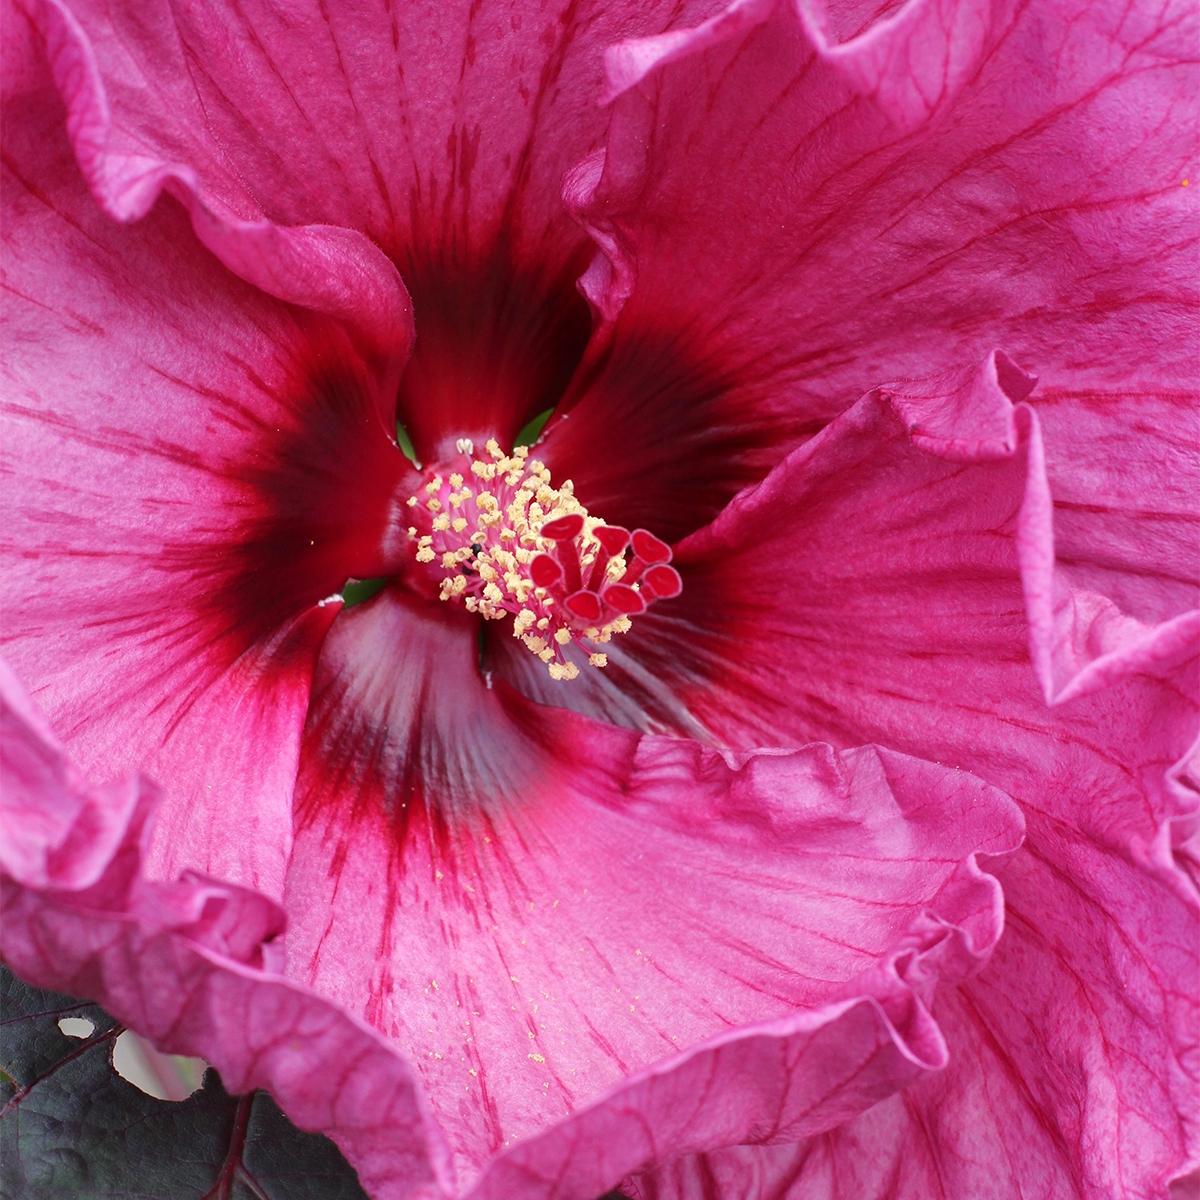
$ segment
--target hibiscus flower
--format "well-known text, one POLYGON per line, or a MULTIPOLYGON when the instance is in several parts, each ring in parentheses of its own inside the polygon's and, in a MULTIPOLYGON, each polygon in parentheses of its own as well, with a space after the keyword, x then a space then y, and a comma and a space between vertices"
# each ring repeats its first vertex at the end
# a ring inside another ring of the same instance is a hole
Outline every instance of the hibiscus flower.
POLYGON ((4 958, 30 981, 92 997, 167 1050, 204 1055, 233 1090, 266 1086, 298 1125, 333 1136, 373 1197, 591 1197, 618 1184, 635 1197, 1160 1196, 1195 1167, 1196 794, 1197 488, 1192 6, 1096 0, 710 3, 236 4, 19 0, 5 28, 5 657, 4 958))

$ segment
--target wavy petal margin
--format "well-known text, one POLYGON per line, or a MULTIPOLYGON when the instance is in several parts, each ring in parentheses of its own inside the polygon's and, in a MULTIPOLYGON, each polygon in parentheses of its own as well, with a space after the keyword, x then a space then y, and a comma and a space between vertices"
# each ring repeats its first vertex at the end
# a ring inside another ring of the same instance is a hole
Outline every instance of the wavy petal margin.
MULTIPOLYGON (((1030 654, 1048 705, 1062 704, 1142 672, 1161 674, 1194 653, 1200 641, 1200 607, 1181 612, 1167 621, 1150 624, 1123 612, 1108 597, 1071 583, 1058 564, 1055 551, 1054 504, 1047 468, 1047 456, 1036 404, 1026 404, 1038 383, 1001 351, 993 351, 976 371, 949 378, 946 390, 921 384, 884 385, 876 391, 877 401, 890 406, 908 430, 913 445, 948 461, 976 462, 1025 456, 1025 485, 1016 527, 1016 544, 1029 628, 1030 654)), ((1192 468, 1200 483, 1200 452, 1193 457, 1192 468)), ((1200 543, 1190 566, 1200 566, 1200 543)), ((1193 590, 1200 600, 1200 574, 1193 590)))
POLYGON ((39 985, 97 998, 113 1015, 169 1052, 201 1056, 217 1067, 230 1092, 267 1088, 300 1128, 324 1132, 340 1146, 372 1196, 390 1200, 445 1195, 450 1175, 448 1160, 408 1066, 375 1031, 271 969, 283 916, 275 904, 259 894, 189 873, 170 884, 148 881, 141 865, 158 798, 155 787, 137 778, 90 792, 84 789, 8 669, 0 665, 0 744, 5 776, 5 840, 0 846, 3 958, 17 973, 39 985))
MULTIPOLYGON (((630 1078, 605 1097, 498 1158, 471 1192, 471 1200, 499 1200, 524 1195, 555 1200, 588 1196, 624 1176, 708 1147, 794 1143, 833 1129, 889 1096, 946 1067, 950 1052, 930 1009, 935 989, 964 981, 983 967, 1001 933, 1003 900, 995 881, 971 854, 954 883, 922 919, 912 941, 880 964, 864 995, 730 1033, 630 1078)), ((1012 850, 1020 840, 1015 818, 1010 828, 1012 850)))
POLYGON ((1133 7, 1118 0, 902 0, 878 5, 849 0, 735 0, 704 23, 615 46, 606 57, 612 113, 606 145, 567 176, 564 201, 599 247, 581 282, 602 326, 603 358, 570 404, 571 426, 548 425, 543 450, 553 469, 617 513, 632 507, 614 484, 612 463, 629 458, 640 467, 631 487, 648 491, 647 479, 670 480, 642 502, 638 520, 650 524, 650 501, 667 512, 670 541, 717 515, 714 499, 728 499, 882 381, 924 378, 955 370, 1000 344, 1046 379, 1070 420, 1132 428, 1131 408, 1151 424, 1173 398, 1175 420, 1186 416, 1195 378, 1196 246, 1196 9, 1182 0, 1133 7), (694 476, 655 454, 665 424, 694 476), (675 415, 700 412, 722 455, 675 415), (662 329, 674 354, 647 353, 646 337, 662 329), (567 444, 585 428, 592 446, 588 455, 567 444))
MULTIPOLYGON (((280 912, 260 895, 191 875, 171 883, 149 882, 141 875, 141 852, 156 801, 153 787, 135 781, 92 792, 84 790, 11 676, 0 674, 3 720, 1 742, 8 779, 6 815, 22 837, 3 846, 3 956, 18 973, 39 984, 96 998, 119 1018, 169 1051, 201 1055, 217 1066, 231 1091, 265 1086, 299 1127, 325 1132, 343 1149, 370 1193, 381 1200, 441 1196, 561 1199, 597 1194, 626 1174, 681 1153, 751 1140, 774 1142, 828 1129, 946 1063, 946 1046, 928 1007, 936 987, 971 975, 985 962, 1001 932, 1004 911, 999 886, 972 852, 957 869, 906 939, 855 985, 855 994, 812 1010, 724 1034, 629 1078, 590 1106, 498 1155, 475 1184, 456 1187, 448 1153, 412 1073, 389 1042, 327 1001, 278 974, 280 912)), ((976 786, 994 827, 986 857, 1005 856, 1019 844, 1022 829, 1014 805, 962 775, 962 786, 976 786)), ((904 756, 884 755, 885 771, 904 771, 904 756)))
MULTIPOLYGON (((1197 525, 1165 473, 1196 468, 1195 448, 1139 475, 1138 508, 1101 478, 1090 494, 1089 529, 1071 508, 1085 491, 1053 437, 1044 445, 1033 379, 997 351, 972 371, 881 387, 798 451, 758 488, 745 494, 711 527, 677 548, 685 583, 674 661, 698 681, 687 699, 726 738, 803 738, 819 728, 850 743, 871 739, 970 769, 1018 798, 1028 817, 1026 847, 1000 869, 1008 915, 1006 935, 989 966, 941 1007, 954 1060, 943 1076, 916 1086, 825 1141, 760 1157, 749 1151, 640 1181, 641 1196, 706 1195, 709 1175, 727 1189, 791 1187, 821 1197, 925 1197, 944 1185, 951 1195, 981 1195, 993 1163, 1006 1163, 1008 1194, 1153 1195, 1196 1164, 1197 952, 1196 832, 1200 799, 1195 777, 1199 648, 1187 589, 1162 572, 1195 581, 1197 546, 1178 534, 1150 547, 1143 571, 1138 534, 1197 525), (1048 471, 1072 485, 1060 562, 1048 471), (801 587, 781 587, 780 562, 787 562, 801 587), (861 1159, 868 1144, 880 1146, 879 1162, 861 1159), (1115 583, 1126 613, 1101 587, 1115 583)), ((1097 472, 1116 477, 1125 462, 1149 462, 1143 441, 1122 456, 1119 424, 1097 472)), ((1178 441, 1178 425, 1157 434, 1178 441)))

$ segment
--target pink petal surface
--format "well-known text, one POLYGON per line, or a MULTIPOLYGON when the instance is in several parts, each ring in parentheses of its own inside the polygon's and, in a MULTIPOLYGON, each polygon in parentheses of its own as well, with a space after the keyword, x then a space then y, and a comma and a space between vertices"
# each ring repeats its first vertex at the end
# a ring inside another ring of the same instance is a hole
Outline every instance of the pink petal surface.
MULTIPOLYGON (((711 1170, 734 1193, 752 1179, 805 1196, 1044 1195, 1155 1196, 1197 1161, 1197 904, 1183 844, 1196 826, 1197 649, 1195 612, 1178 610, 1187 594, 1170 579, 1154 591, 1122 515, 1127 489, 1095 490, 1092 522, 1070 530, 1082 552, 1064 569, 1057 563, 1038 420, 1029 407, 1011 407, 1031 385, 1006 359, 994 357, 980 371, 926 386, 900 385, 869 396, 676 553, 685 581, 676 658, 706 682, 692 694, 693 708, 725 737, 803 740, 820 729, 850 744, 869 739, 968 769, 1007 789, 1026 810, 1026 848, 1001 869, 1009 917, 1004 940, 985 972, 947 1002, 952 1064, 944 1077, 915 1087, 840 1135, 797 1150, 690 1165, 642 1185, 644 1196, 688 1195, 711 1170), (1157 624, 1124 615, 1086 583, 1131 579, 1119 594, 1157 624), (877 1138, 884 1149, 872 1160, 862 1151, 877 1138), (721 613, 705 632, 697 614, 721 613), (724 658, 733 632, 739 654, 724 658)), ((1156 498, 1153 473, 1141 476, 1140 502, 1170 512, 1174 482, 1156 498)), ((1180 576, 1192 570, 1181 538, 1171 560, 1180 576)), ((1190 455, 1180 452, 1162 465, 1196 470, 1190 455)))
MULTIPOLYGON (((1164 1200, 1171 1181, 1196 1171, 1198 1142, 1195 1122, 1197 950, 1195 895, 1167 870, 1155 870, 1103 842, 1094 826, 1119 818, 1128 800, 1102 801, 1104 781, 1089 782, 1088 802, 1101 811, 1075 828, 1028 805, 1029 837, 1025 850, 1002 867, 1007 917, 1005 935, 985 970, 936 1008, 951 1052, 948 1067, 830 1134, 790 1147, 747 1149, 688 1159, 626 1185, 637 1200, 674 1200, 757 1194, 830 1200, 920 1200, 930 1196, 972 1196, 986 1200, 1073 1195, 1095 1200, 1116 1196, 1164 1200)), ((1139 716, 1152 719, 1154 708, 1142 698, 1139 716)))
POLYGON ((954 981, 976 968, 999 932, 999 897, 973 855, 1011 850, 1020 836, 1012 808, 969 776, 869 748, 836 755, 827 747, 723 757, 694 743, 642 737, 537 706, 479 679, 470 643, 444 622, 443 610, 386 593, 338 621, 322 655, 301 769, 298 826, 287 890, 289 972, 383 1030, 418 1069, 466 1183, 501 1151, 472 1194, 558 1196, 596 1194, 639 1164, 702 1145, 789 1138, 832 1125, 942 1061, 940 1042, 923 1006, 937 980, 954 981))
MULTIPOLYGON (((1044 443, 1035 409, 1021 403, 1034 383, 1002 355, 991 355, 978 370, 879 389, 778 468, 760 487, 742 496, 710 527, 679 547, 675 556, 688 588, 672 613, 682 626, 675 643, 689 655, 684 668, 705 673, 744 703, 717 702, 712 687, 691 696, 692 709, 730 741, 749 736, 749 721, 766 721, 782 740, 810 727, 837 728, 833 708, 853 723, 880 718, 890 705, 865 705, 886 683, 907 680, 943 701, 952 701, 957 682, 1027 649, 1046 701, 1064 700, 1132 675, 1159 675, 1194 655, 1200 593, 1200 539, 1180 535, 1172 549, 1174 577, 1155 589, 1155 572, 1142 569, 1128 486, 1089 494, 1110 520, 1092 522, 1092 546, 1072 528, 1072 558, 1060 567, 1044 443), (1124 613, 1087 583, 1115 581, 1141 611, 1124 613), (705 632, 699 614, 706 606, 720 613, 721 627, 705 632), (721 650, 731 626, 740 636, 736 661, 721 650), (822 688, 787 691, 795 672, 822 688), (1089 566, 1089 557, 1107 560, 1104 574, 1089 566), (779 653, 794 640, 796 653, 779 653)), ((1200 531, 1200 519, 1180 494, 1200 480, 1200 451, 1169 458, 1141 478, 1140 501, 1154 504, 1157 484, 1164 483, 1163 507, 1182 530, 1200 531)), ((996 706, 1027 695, 1030 684, 1011 670, 985 694, 996 706)), ((1059 458, 1059 477, 1076 478, 1074 465, 1059 458)), ((659 609, 642 620, 664 623, 673 617, 659 609)), ((1186 421, 1175 436, 1186 440, 1186 421)))
POLYGON ((1027 588, 1038 587, 1041 613, 1034 616, 1036 661, 1046 694, 1062 699, 1081 694, 1137 668, 1138 654, 1157 656, 1156 646, 1185 645, 1196 637, 1196 618, 1187 615, 1200 597, 1200 521, 1195 500, 1200 488, 1200 413, 1193 395, 1163 387, 1147 393, 1075 393, 1041 387, 1031 397, 1046 439, 1045 489, 1054 505, 1051 513, 1042 494, 1029 521, 1031 550, 1026 562, 1027 588))
POLYGON ((1194 381, 1193 311, 1200 265, 1194 234, 1197 139, 1194 6, 1063 0, 1035 5, 964 0, 912 0, 873 20, 873 8, 802 0, 739 0, 705 24, 614 47, 606 56, 614 113, 604 152, 572 174, 567 196, 602 248, 583 282, 600 311, 615 323, 603 365, 569 399, 571 421, 549 426, 544 455, 607 520, 648 525, 674 540, 713 515, 738 488, 760 477, 780 449, 808 436, 880 380, 928 377, 1003 347, 1052 386, 1119 421, 1125 396, 1155 404, 1164 392, 1184 393, 1194 381))
POLYGON ((217 1067, 231 1092, 267 1087, 299 1126, 331 1135, 354 1164, 369 1194, 388 1200, 442 1196, 450 1167, 411 1070, 379 1034, 276 971, 282 915, 275 903, 256 893, 194 875, 165 883, 146 879, 144 859, 160 799, 154 786, 135 778, 94 791, 87 791, 6 667, 0 666, 0 757, 5 771, 4 812, 22 836, 0 842, 0 952, 16 972, 39 985, 96 998, 119 1019, 170 1052, 200 1055, 217 1067))
MULTIPOLYGON (((369 575, 387 564, 385 541, 393 492, 405 466, 383 421, 384 392, 349 333, 328 318, 274 301, 241 283, 196 243, 179 208, 166 204, 129 230, 95 210, 62 131, 62 109, 31 37, 6 37, 3 426, 4 516, 0 537, 6 587, 3 636, 8 657, 31 685, 85 769, 104 779, 141 766, 172 782, 151 857, 166 876, 187 865, 273 892, 280 887, 290 831, 290 797, 313 660, 336 604, 320 605, 353 574, 369 575)), ((30 33, 18 15, 13 35, 30 33)))

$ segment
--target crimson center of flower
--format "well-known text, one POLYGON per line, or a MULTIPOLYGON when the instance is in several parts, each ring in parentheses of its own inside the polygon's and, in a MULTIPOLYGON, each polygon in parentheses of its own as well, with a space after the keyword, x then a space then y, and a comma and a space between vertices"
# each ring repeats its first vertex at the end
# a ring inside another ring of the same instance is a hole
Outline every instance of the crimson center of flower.
POLYGON ((460 457, 428 473, 423 488, 407 500, 412 522, 407 531, 417 559, 437 582, 441 601, 458 603, 487 620, 512 619, 512 635, 546 664, 553 680, 576 679, 580 667, 565 654, 572 644, 580 645, 590 666, 604 668, 608 656, 596 648, 630 629, 634 618, 656 600, 677 596, 683 587, 678 573, 670 564, 671 548, 644 528, 632 531, 597 519, 576 499, 570 479, 555 487, 549 469, 522 445, 506 456, 494 439, 488 441, 485 455, 475 455, 470 441, 459 441, 460 457))

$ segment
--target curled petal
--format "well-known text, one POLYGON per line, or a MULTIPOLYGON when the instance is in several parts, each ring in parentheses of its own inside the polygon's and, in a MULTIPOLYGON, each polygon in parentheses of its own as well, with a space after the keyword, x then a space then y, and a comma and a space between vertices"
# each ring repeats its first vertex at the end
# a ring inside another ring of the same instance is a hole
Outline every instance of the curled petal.
MULTIPOLYGON (((1195 578, 1195 546, 1185 537, 1140 549, 1121 486, 1093 492, 1093 509, 1082 517, 1065 504, 1069 561, 1057 560, 1046 468, 1055 446, 1043 446, 1032 381, 999 355, 973 373, 879 390, 838 421, 675 554, 686 581, 671 634, 667 609, 641 619, 675 641, 671 661, 699 681, 688 703, 725 738, 801 739, 823 729, 850 743, 869 738, 975 771, 1023 801, 1029 831, 1023 852, 1000 869, 1008 908, 1007 935, 986 971, 948 1002, 954 1061, 942 1079, 922 1084, 824 1144, 680 1168, 679 1181, 711 1169, 736 1192, 736 1180, 798 1178, 817 1196, 921 1196, 937 1185, 964 1196, 987 1190, 991 1163, 1010 1160, 1021 1191, 1151 1195, 1195 1161, 1198 1140, 1191 1113, 1197 1049, 1195 836, 1200 810, 1193 780, 1198 705, 1192 592, 1175 578, 1195 578), (860 1146, 873 1138, 896 1149, 877 1161, 862 1160, 860 1146), (796 570, 796 588, 774 587, 781 560, 796 570), (1132 612, 1088 585, 1112 587, 1132 612)), ((1147 528, 1194 528, 1195 517, 1167 470, 1196 472, 1195 456, 1179 453, 1140 477, 1139 503, 1151 507, 1147 528)), ((645 1195, 672 1195, 670 1172, 646 1184, 645 1195)), ((668 663, 645 656, 641 669, 653 679, 668 663)), ((1078 479, 1068 456, 1055 465, 1066 482, 1078 479)), ((1090 478, 1116 485, 1118 472, 1110 468, 1090 478)))
POLYGON ((273 296, 347 320, 362 332, 381 361, 402 362, 411 336, 411 305, 395 268, 360 230, 303 222, 289 228, 259 213, 247 219, 232 198, 204 187, 193 164, 146 152, 146 148, 115 120, 93 44, 67 4, 59 0, 33 0, 23 16, 44 38, 49 67, 67 110, 67 129, 80 167, 97 201, 113 218, 129 222, 145 216, 165 189, 188 209, 195 234, 229 269, 273 296))

